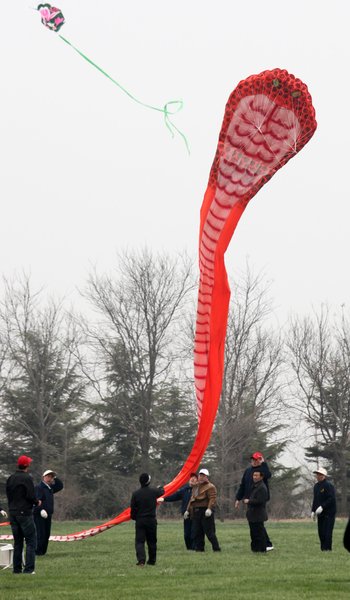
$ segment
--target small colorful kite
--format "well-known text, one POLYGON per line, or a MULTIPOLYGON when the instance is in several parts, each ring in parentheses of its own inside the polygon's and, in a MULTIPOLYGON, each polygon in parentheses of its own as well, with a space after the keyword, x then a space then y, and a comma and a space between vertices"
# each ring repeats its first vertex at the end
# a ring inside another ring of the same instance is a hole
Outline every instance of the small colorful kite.
MULTIPOLYGON (((84 59, 93 66, 117 86, 128 96, 137 103, 145 107, 163 114, 165 123, 173 138, 176 132, 181 136, 186 146, 188 153, 190 153, 188 141, 183 133, 175 126, 170 117, 182 110, 184 101, 180 100, 169 101, 162 107, 157 107, 143 102, 138 99, 107 73, 59 33, 59 37, 84 59)), ((65 23, 65 19, 60 9, 47 3, 43 4, 39 4, 36 9, 40 14, 43 25, 52 31, 58 32, 65 23)))
MULTIPOLYGON (((224 255, 239 220, 249 202, 265 183, 284 165, 300 151, 313 135, 317 126, 311 97, 305 84, 285 70, 276 69, 251 76, 240 82, 228 99, 217 148, 201 210, 199 254, 200 281, 199 285, 194 353, 194 370, 198 415, 198 428, 193 447, 179 474, 164 488, 166 496, 175 491, 188 480, 192 471, 196 471, 209 443, 218 407, 222 385, 226 330, 230 293, 224 261, 224 255)), ((131 518, 129 508, 111 520, 91 529, 64 536, 51 536, 52 541, 76 541, 95 535, 131 518)), ((0 536, 1 540, 12 536, 0 536)))
POLYGON ((49 4, 39 4, 37 8, 41 16, 41 22, 48 28, 53 31, 58 32, 62 26, 66 22, 62 13, 58 8, 54 7, 49 4))

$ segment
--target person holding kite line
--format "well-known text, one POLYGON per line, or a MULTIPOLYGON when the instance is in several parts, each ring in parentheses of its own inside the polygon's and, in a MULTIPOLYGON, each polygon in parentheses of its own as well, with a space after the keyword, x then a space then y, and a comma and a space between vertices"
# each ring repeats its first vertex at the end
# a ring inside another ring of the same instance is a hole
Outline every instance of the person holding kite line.
MULTIPOLYGON (((186 512, 192 493, 192 489, 198 482, 198 476, 196 472, 191 472, 189 482, 182 487, 176 492, 165 498, 161 498, 157 501, 163 501, 167 503, 177 501, 181 501, 181 508, 180 508, 182 516, 186 512)), ((194 540, 193 535, 193 523, 192 519, 184 519, 184 539, 187 550, 194 550, 195 548, 194 540)))
POLYGON ((150 487, 151 476, 147 473, 142 473, 139 478, 141 487, 132 494, 130 505, 131 511, 131 519, 135 521, 135 545, 137 560, 137 566, 144 566, 146 561, 145 542, 147 542, 148 550, 148 559, 147 564, 152 565, 156 565, 157 543, 157 524, 156 515, 157 499, 164 494, 164 487, 150 487))
POLYGON ((214 511, 216 503, 217 493, 216 487, 209 480, 209 472, 206 468, 199 471, 198 484, 193 487, 191 497, 187 509, 184 514, 184 520, 191 518, 193 522, 192 526, 193 530, 193 535, 195 547, 195 551, 200 552, 204 552, 205 534, 212 545, 213 551, 221 551, 215 529, 215 524, 214 511))

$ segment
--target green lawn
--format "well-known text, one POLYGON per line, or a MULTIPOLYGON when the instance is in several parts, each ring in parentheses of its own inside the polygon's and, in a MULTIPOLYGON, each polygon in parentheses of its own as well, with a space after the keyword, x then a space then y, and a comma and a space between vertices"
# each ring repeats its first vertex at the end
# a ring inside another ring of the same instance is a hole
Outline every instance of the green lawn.
MULTIPOLYGON (((222 600, 230 599, 285 600, 309 598, 314 600, 350 598, 350 555, 342 547, 342 537, 346 522, 338 520, 334 532, 334 550, 330 553, 322 553, 319 548, 315 522, 268 522, 268 531, 276 549, 264 555, 255 555, 250 552, 248 525, 242 521, 217 523, 217 533, 222 549, 222 553, 213 553, 208 545, 205 554, 185 551, 182 536, 182 522, 160 521, 158 529, 158 555, 157 566, 135 567, 134 538, 134 525, 130 522, 118 526, 93 538, 78 542, 62 543, 51 542, 47 556, 37 558, 36 576, 15 576, 8 570, 0 571, 0 600, 59 600, 67 598, 76 600, 137 599, 222 600)), ((54 523, 53 534, 70 533, 90 526, 95 523, 54 523)))

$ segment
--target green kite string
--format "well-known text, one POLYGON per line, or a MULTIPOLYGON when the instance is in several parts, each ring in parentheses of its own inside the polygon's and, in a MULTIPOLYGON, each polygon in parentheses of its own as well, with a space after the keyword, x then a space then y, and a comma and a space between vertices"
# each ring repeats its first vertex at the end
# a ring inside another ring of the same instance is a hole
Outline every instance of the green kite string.
POLYGON ((85 60, 93 66, 133 100, 137 103, 152 110, 163 113, 166 126, 174 138, 175 132, 176 132, 181 136, 185 144, 188 154, 190 154, 190 148, 186 137, 175 125, 171 120, 170 116, 174 115, 183 109, 183 100, 174 100, 166 103, 163 108, 158 107, 142 102, 134 96, 118 82, 77 48, 68 40, 58 33, 58 36, 85 60), (173 110, 169 109, 170 106, 173 110))

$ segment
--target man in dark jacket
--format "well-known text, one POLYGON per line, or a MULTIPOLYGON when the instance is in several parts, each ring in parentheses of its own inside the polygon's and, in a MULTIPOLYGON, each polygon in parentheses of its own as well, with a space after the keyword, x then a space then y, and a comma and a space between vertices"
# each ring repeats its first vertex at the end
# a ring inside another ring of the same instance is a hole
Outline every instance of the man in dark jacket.
POLYGON ((34 509, 34 518, 37 534, 37 538, 36 555, 45 555, 47 551, 51 530, 52 516, 54 512, 54 499, 53 495, 63 489, 63 484, 54 471, 48 469, 43 473, 42 480, 35 488, 35 494, 37 499, 41 500, 41 506, 34 509))
MULTIPOLYGON (((254 452, 251 457, 251 466, 244 471, 240 485, 236 494, 235 508, 238 509, 240 500, 249 499, 250 497, 253 486, 253 473, 258 470, 263 473, 263 480, 267 490, 268 496, 267 501, 270 497, 268 481, 271 477, 271 473, 267 464, 261 452, 254 452)), ((266 550, 269 551, 274 549, 273 545, 265 528, 267 537, 266 542, 266 550)))
POLYGON ((321 467, 315 471, 317 482, 314 487, 313 493, 312 516, 313 518, 317 517, 318 529, 318 533, 320 541, 320 546, 322 551, 332 551, 332 535, 335 522, 336 509, 335 488, 327 479, 327 470, 321 467))
POLYGON ((251 550, 254 552, 266 552, 266 542, 267 536, 264 523, 268 518, 266 508, 266 504, 268 497, 268 492, 265 484, 263 480, 264 476, 263 471, 257 470, 253 472, 253 484, 249 498, 244 499, 244 502, 247 506, 247 511, 246 516, 249 523, 251 539, 251 550))
POLYGON ((152 565, 156 565, 157 541, 157 524, 156 515, 157 499, 164 494, 164 487, 155 488, 150 486, 151 476, 146 473, 142 473, 139 478, 141 486, 137 491, 133 492, 130 505, 131 509, 131 519, 135 521, 135 545, 137 560, 137 566, 144 566, 146 561, 145 542, 147 542, 148 550, 148 559, 147 564, 152 565))
MULTIPOLYGON (((180 509, 182 517, 187 509, 192 493, 192 487, 198 483, 198 477, 197 473, 192 472, 190 476, 189 482, 178 490, 178 491, 164 498, 164 502, 168 503, 170 502, 181 501, 181 505, 180 509)), ((193 535, 192 519, 184 519, 184 537, 186 548, 189 550, 194 550, 195 548, 194 540, 193 535)))
POLYGON ((349 518, 344 532, 343 541, 344 548, 349 552, 350 552, 350 518, 349 518))
POLYGON ((35 494, 33 481, 28 472, 29 467, 32 461, 30 457, 23 455, 18 458, 16 472, 9 477, 6 483, 6 490, 8 501, 10 520, 14 541, 13 568, 13 573, 17 574, 22 572, 22 559, 24 540, 26 541, 26 551, 25 564, 23 573, 28 574, 35 574, 35 566, 36 531, 32 511, 34 505, 40 506, 41 501, 36 499, 35 494))

